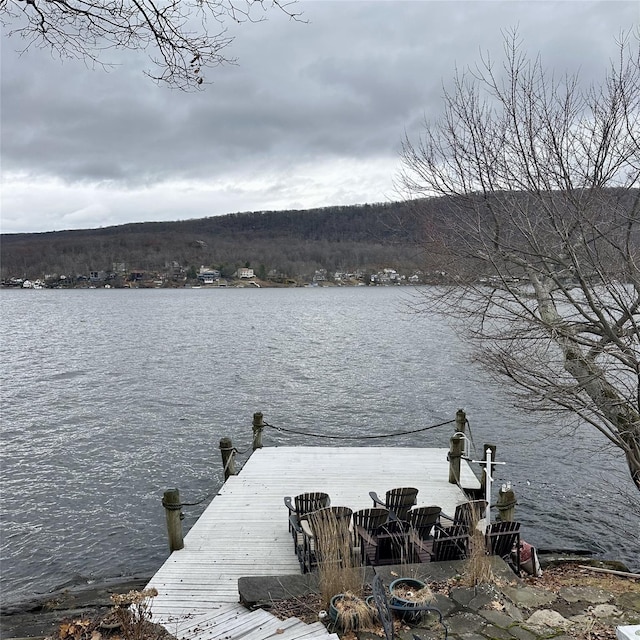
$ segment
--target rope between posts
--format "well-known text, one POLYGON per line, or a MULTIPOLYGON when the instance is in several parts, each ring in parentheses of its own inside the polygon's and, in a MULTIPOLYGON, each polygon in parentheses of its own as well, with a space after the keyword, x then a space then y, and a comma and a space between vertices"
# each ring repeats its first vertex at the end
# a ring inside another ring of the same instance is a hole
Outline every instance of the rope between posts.
POLYGON ((213 497, 213 493, 208 494, 201 499, 195 502, 167 503, 165 501, 164 496, 162 500, 162 504, 164 508, 170 511, 176 511, 180 509, 185 506, 195 506, 201 504, 207 500, 213 497))
POLYGON ((311 433, 272 425, 264 421, 264 426, 272 428, 277 431, 281 432, 310 437, 314 437, 323 439, 346 440, 363 440, 387 438, 418 433, 448 425, 457 422, 454 420, 450 420, 418 429, 391 433, 389 434, 349 436, 331 435, 311 433))

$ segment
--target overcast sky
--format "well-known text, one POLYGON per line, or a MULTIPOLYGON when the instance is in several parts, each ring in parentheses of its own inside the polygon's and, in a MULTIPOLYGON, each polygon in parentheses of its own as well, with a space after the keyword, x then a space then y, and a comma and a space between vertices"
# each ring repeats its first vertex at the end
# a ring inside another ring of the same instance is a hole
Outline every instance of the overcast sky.
POLYGON ((442 86, 450 80, 454 68, 474 63, 482 50, 501 55, 501 31, 517 26, 528 51, 541 53, 544 63, 561 73, 579 69, 584 79, 600 78, 609 59, 615 52, 615 37, 640 22, 640 2, 447 1, 348 1, 300 0, 299 7, 308 23, 295 22, 272 10, 267 21, 233 28, 236 39, 227 54, 238 58, 238 64, 208 72, 213 83, 204 92, 186 93, 157 86, 142 74, 148 63, 139 53, 109 54, 120 64, 108 72, 89 69, 82 62, 54 59, 49 52, 35 49, 18 56, 19 41, 3 37, 1 91, 2 233, 29 232, 101 227, 131 222, 189 219, 242 211, 300 208, 397 200, 392 182, 399 169, 399 146, 405 131, 415 136, 424 117, 436 118, 441 109, 442 86))

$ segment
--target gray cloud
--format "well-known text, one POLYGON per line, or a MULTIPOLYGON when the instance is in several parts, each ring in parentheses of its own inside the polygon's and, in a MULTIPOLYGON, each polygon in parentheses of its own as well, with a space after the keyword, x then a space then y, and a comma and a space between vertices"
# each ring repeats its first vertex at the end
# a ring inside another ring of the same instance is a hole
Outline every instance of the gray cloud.
POLYGON ((210 72, 211 86, 193 95, 156 86, 141 74, 148 61, 137 52, 109 52, 116 65, 108 72, 87 68, 81 61, 57 61, 46 51, 32 50, 19 57, 11 48, 21 44, 4 38, 2 62, 2 232, 13 232, 101 226, 132 221, 190 218, 239 211, 380 201, 393 196, 392 179, 398 168, 398 150, 404 131, 416 134, 424 117, 435 118, 440 112, 442 85, 450 79, 455 65, 461 68, 478 60, 479 52, 490 49, 495 59, 501 55, 501 31, 518 25, 526 49, 541 54, 545 63, 561 72, 579 70, 586 81, 599 76, 615 49, 615 36, 638 23, 637 2, 466 2, 304 1, 299 4, 309 23, 298 23, 272 11, 265 22, 230 27, 236 38, 231 51, 239 63, 210 72))

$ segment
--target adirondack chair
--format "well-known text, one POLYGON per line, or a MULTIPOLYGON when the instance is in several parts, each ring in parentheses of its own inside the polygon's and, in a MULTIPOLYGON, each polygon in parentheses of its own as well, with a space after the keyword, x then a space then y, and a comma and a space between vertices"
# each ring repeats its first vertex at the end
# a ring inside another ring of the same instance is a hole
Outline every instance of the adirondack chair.
POLYGON ((520 523, 513 521, 494 522, 487 528, 486 539, 486 546, 487 550, 490 555, 496 555, 504 559, 514 570, 518 574, 520 570, 520 523))
POLYGON ((485 518, 487 504, 486 500, 473 500, 457 505, 454 516, 452 517, 444 513, 440 513, 440 518, 449 521, 447 524, 458 525, 464 526, 467 533, 471 533, 479 521, 485 518))
POLYGON ((363 535, 372 533, 389 520, 389 511, 384 508, 369 508, 357 511, 353 513, 352 520, 354 544, 354 553, 360 556, 361 560, 365 562, 365 545, 363 542, 363 535))
POLYGON ((432 550, 431 562, 445 561, 460 560, 468 557, 469 547, 469 536, 468 529, 462 524, 457 524, 449 527, 435 526, 435 533, 432 550))
MULTIPOLYGON (((385 587, 380 575, 375 574, 372 584, 372 589, 373 597, 384 632, 386 640, 395 640, 393 617, 394 611, 401 614, 409 612, 416 614, 424 612, 428 612, 435 613, 444 630, 444 639, 447 640, 448 636, 448 630, 443 620, 443 616, 440 610, 436 607, 432 605, 421 605, 408 607, 390 603, 385 587)), ((419 636, 413 634, 414 640, 422 640, 419 636)))
POLYGON ((373 566, 419 562, 414 552, 410 538, 410 528, 406 521, 396 519, 389 521, 370 531, 359 529, 358 533, 362 550, 363 559, 366 564, 373 566))
POLYGON ((303 573, 308 573, 321 562, 328 563, 334 562, 342 564, 344 557, 348 554, 353 554, 352 543, 352 537, 350 526, 352 511, 349 507, 328 507, 310 513, 299 522, 304 536, 303 555, 303 573))
POLYGON ((425 506, 412 509, 409 513, 409 519, 411 542, 421 562, 426 562, 430 561, 433 544, 433 527, 440 522, 441 507, 437 506, 425 506))
POLYGON ((372 491, 369 494, 373 502, 374 507, 378 506, 386 508, 390 511, 390 519, 394 519, 407 520, 409 511, 416 503, 417 499, 418 489, 407 487, 405 488, 399 488, 388 490, 386 493, 384 502, 379 498, 376 492, 372 491))
POLYGON ((313 511, 330 506, 330 499, 328 494, 323 492, 309 492, 297 495, 293 499, 289 496, 284 498, 284 502, 289 511, 289 530, 292 535, 294 546, 294 550, 300 557, 300 551, 304 542, 301 531, 300 520, 307 514, 313 511))

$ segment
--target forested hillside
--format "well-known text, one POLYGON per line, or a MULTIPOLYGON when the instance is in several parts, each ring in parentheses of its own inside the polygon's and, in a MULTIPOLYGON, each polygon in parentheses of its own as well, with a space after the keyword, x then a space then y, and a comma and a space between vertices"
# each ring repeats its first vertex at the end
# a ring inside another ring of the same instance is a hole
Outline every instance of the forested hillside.
MULTIPOLYGON (((420 282, 439 282, 468 277, 474 280, 493 276, 472 257, 477 249, 468 244, 479 225, 498 243, 517 242, 522 232, 518 215, 497 221, 492 213, 499 199, 515 211, 527 211, 531 200, 526 193, 506 192, 487 197, 477 194, 464 198, 436 198, 393 203, 329 207, 311 210, 267 211, 244 213, 173 222, 138 223, 97 229, 30 234, 2 234, 1 278, 6 283, 13 279, 54 280, 62 275, 68 285, 90 275, 102 281, 118 277, 118 282, 134 279, 178 286, 196 278, 202 267, 216 271, 218 278, 232 278, 241 267, 251 268, 258 279, 281 283, 307 283, 323 272, 330 281, 335 273, 357 274, 357 280, 371 282, 370 275, 393 269, 406 278, 419 273, 420 282)), ((629 224, 628 242, 635 246, 639 241, 635 222, 640 204, 640 190, 613 190, 576 192, 576 202, 566 203, 558 193, 558 205, 574 207, 585 220, 594 215, 607 216, 615 211, 624 211, 629 224)), ((539 233, 545 233, 545 212, 529 212, 529 224, 535 222, 539 233)), ((607 267, 615 270, 616 251, 609 251, 606 257, 607 267)), ((526 273, 515 270, 511 276, 526 277, 526 273)), ((570 268, 563 277, 570 277, 570 268)))
MULTIPOLYGON (((220 270, 223 275, 231 275, 239 266, 249 266, 264 276, 269 273, 291 278, 309 278, 318 270, 356 272, 392 268, 405 273, 426 267, 421 242, 424 238, 425 210, 417 215, 415 206, 409 202, 333 207, 302 211, 271 211, 244 213, 175 222, 140 223, 96 229, 30 234, 6 234, 2 236, 2 278, 43 278, 47 275, 64 274, 71 277, 92 272, 113 270, 115 265, 124 265, 127 271, 161 272, 171 267, 191 270, 206 266, 220 270)), ((434 214, 440 209, 435 204, 429 207, 434 214)))

